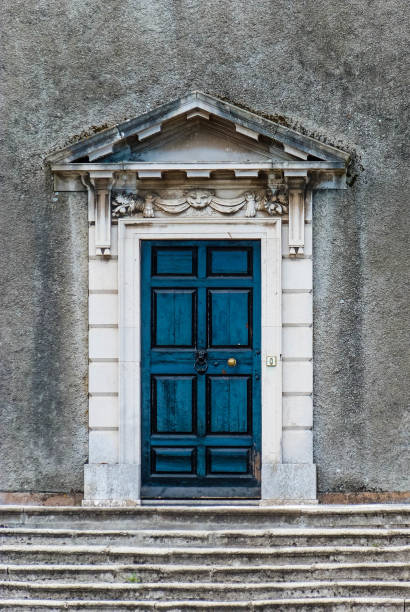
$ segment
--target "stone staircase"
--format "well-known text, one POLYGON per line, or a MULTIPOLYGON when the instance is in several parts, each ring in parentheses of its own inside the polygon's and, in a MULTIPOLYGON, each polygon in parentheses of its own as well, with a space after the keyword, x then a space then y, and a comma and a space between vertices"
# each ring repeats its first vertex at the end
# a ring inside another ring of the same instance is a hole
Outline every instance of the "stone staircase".
POLYGON ((410 506, 386 505, 363 506, 279 506, 273 507, 239 506, 145 506, 134 508, 29 507, 0 506, 0 610, 165 610, 169 611, 222 610, 275 611, 358 610, 405 610, 406 597, 410 611, 410 506))

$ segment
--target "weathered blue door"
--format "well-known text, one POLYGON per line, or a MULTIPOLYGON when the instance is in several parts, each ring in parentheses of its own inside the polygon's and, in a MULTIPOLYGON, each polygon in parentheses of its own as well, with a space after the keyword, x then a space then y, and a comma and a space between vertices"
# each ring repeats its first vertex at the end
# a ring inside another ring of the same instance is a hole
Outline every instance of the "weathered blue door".
POLYGON ((260 321, 260 241, 197 241, 143 241, 141 260, 142 394, 142 496, 146 498, 198 498, 259 497, 260 489, 261 399, 260 363, 261 338, 260 321))

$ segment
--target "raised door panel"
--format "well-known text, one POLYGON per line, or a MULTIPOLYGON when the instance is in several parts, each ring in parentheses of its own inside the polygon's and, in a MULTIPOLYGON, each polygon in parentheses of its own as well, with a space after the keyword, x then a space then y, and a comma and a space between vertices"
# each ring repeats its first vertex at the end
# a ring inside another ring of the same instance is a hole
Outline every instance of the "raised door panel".
POLYGON ((195 276, 197 272, 197 248, 193 247, 154 247, 152 250, 152 276, 195 276))
POLYGON ((207 276, 228 276, 250 276, 252 273, 252 248, 248 247, 209 247, 207 250, 207 276))
POLYGON ((232 448, 207 448, 207 470, 209 474, 222 475, 234 474, 239 475, 246 475, 250 474, 251 468, 251 463, 250 458, 251 450, 248 448, 232 448))
POLYGON ((251 289, 212 289, 208 291, 209 327, 209 347, 240 347, 245 348, 251 346, 252 294, 251 289))
POLYGON ((151 419, 152 425, 152 432, 156 434, 178 434, 195 433, 196 427, 196 405, 197 399, 196 376, 152 376, 152 397, 151 401, 152 411, 151 419))
POLYGON ((195 474, 196 454, 196 450, 192 448, 152 447, 151 454, 151 472, 154 474, 158 474, 162 475, 166 474, 170 475, 177 474, 195 474))
POLYGON ((165 289, 154 289, 152 294, 153 314, 153 331, 152 338, 154 347, 193 347, 195 340, 196 296, 195 290, 191 289, 185 289, 167 288, 165 289))
POLYGON ((251 418, 252 388, 250 376, 207 376, 207 425, 208 433, 213 434, 236 434, 251 433, 251 418))

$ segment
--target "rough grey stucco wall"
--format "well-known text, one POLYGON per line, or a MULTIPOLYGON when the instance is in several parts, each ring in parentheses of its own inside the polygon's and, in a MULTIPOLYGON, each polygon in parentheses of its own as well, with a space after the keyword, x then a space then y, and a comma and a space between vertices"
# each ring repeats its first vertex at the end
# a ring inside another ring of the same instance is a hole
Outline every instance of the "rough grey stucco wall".
POLYGON ((406 47, 403 1, 279 0, 126 0, 94 3, 83 0, 43 1, 4 0, 2 7, 2 149, 1 230, 3 253, 0 264, 2 283, 0 490, 68 491, 82 489, 82 466, 87 457, 86 302, 87 283, 86 204, 84 196, 54 202, 43 157, 92 126, 109 125, 139 114, 196 88, 266 114, 284 116, 290 125, 356 154, 354 185, 346 192, 319 192, 314 200, 315 310, 315 453, 321 491, 396 491, 408 489, 408 407, 410 392, 408 222, 404 149, 406 126, 403 70, 406 47))

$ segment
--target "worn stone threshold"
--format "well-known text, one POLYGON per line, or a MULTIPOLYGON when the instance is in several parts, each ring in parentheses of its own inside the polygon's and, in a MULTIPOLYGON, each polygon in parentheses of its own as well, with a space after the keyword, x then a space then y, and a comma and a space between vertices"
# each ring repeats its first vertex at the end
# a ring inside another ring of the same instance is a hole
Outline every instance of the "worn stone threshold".
POLYGON ((399 606, 402 611, 407 601, 400 597, 310 597, 308 598, 278 599, 243 601, 221 601, 191 600, 158 601, 136 600, 59 600, 7 599, 1 600, 2 608, 37 608, 45 609, 49 608, 76 609, 86 608, 99 610, 124 608, 129 609, 135 608, 139 610, 147 609, 158 610, 173 610, 177 608, 199 610, 210 609, 208 610, 223 609, 233 610, 242 609, 249 611, 266 608, 267 606, 280 608, 302 606, 310 607, 314 610, 324 606, 346 606, 346 610, 352 609, 352 606, 366 606, 385 611, 391 606, 399 606))
POLYGON ((210 504, 208 499, 206 504, 197 505, 187 505, 186 500, 178 506, 173 499, 171 504, 158 504, 157 499, 154 504, 113 506, 79 506, 75 505, 53 506, 22 504, 16 505, 0 504, 0 512, 15 513, 23 512, 41 514, 55 513, 62 514, 68 512, 81 515, 100 513, 111 511, 123 514, 132 513, 142 513, 152 509, 157 509, 164 513, 176 510, 180 513, 189 513, 194 510, 205 514, 210 513, 223 514, 228 511, 239 513, 247 511, 253 514, 289 514, 293 515, 308 514, 318 515, 325 514, 348 514, 410 513, 410 504, 379 504, 281 504, 265 506, 260 506, 258 499, 256 504, 239 505, 236 500, 228 504, 218 505, 210 504))
POLYGON ((199 506, 204 507, 212 507, 216 506, 229 507, 235 506, 248 507, 256 507, 260 505, 260 499, 196 499, 190 500, 184 499, 180 500, 176 499, 166 499, 162 500, 154 499, 143 499, 141 502, 141 506, 155 507, 162 506, 176 506, 195 507, 199 506))
MULTIPOLYGON (((35 492, 14 492, 0 491, 0 505, 21 506, 46 506, 51 507, 62 506, 66 507, 77 506, 81 506, 83 501, 83 493, 70 494, 53 492, 33 493, 35 492)), ((318 501, 319 505, 341 505, 384 504, 410 504, 410 491, 405 492, 388 492, 376 493, 372 492, 348 493, 318 493, 318 501)), ((194 500, 196 505, 231 505, 233 502, 236 505, 256 505, 261 501, 256 499, 236 500, 211 500, 194 500)), ((188 505, 189 500, 148 500, 142 500, 142 505, 188 505)))

